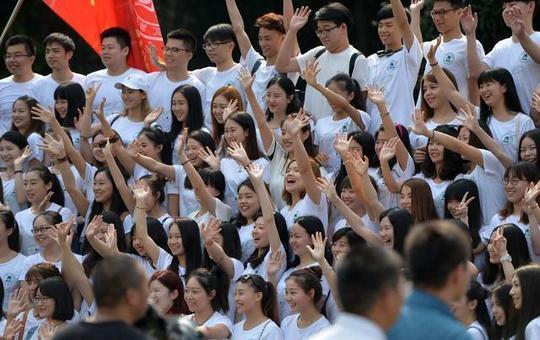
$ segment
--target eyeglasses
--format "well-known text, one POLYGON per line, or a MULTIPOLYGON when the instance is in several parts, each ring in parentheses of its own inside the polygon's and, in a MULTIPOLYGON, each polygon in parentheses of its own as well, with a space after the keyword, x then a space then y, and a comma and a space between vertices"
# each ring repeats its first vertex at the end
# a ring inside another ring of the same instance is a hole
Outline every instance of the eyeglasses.
POLYGON ((213 49, 217 48, 219 45, 223 45, 231 42, 230 39, 229 41, 225 41, 221 42, 218 41, 214 42, 209 42, 203 43, 202 47, 204 50, 213 49))
POLYGON ((43 296, 35 296, 33 299, 34 304, 41 304, 45 302, 50 299, 51 299, 51 297, 43 296))
POLYGON ((31 232, 35 234, 40 233, 42 233, 52 229, 52 227, 47 225, 43 225, 41 226, 37 226, 31 229, 31 232))
POLYGON ((25 54, 6 54, 3 56, 5 60, 11 59, 15 59, 16 60, 20 59, 24 57, 28 57, 31 55, 25 54))
POLYGON ((330 28, 317 30, 315 31, 316 35, 320 37, 320 36, 328 34, 331 31, 340 26, 337 25, 335 26, 330 28))
POLYGON ((162 49, 164 53, 172 52, 170 53, 176 54, 182 51, 187 52, 191 52, 190 50, 186 49, 179 48, 175 47, 168 47, 166 46, 162 49))
POLYGON ((237 281, 237 282, 246 283, 247 281, 251 281, 256 288, 261 292, 265 291, 266 287, 266 283, 263 278, 259 275, 253 274, 247 274, 240 276, 240 277, 237 281))
POLYGON ((455 9, 448 9, 432 10, 430 13, 432 18, 438 17, 436 16, 442 17, 446 16, 449 12, 452 12, 458 10, 458 8, 453 8, 455 9))
POLYGON ((107 141, 100 141, 102 142, 97 142, 92 144, 93 148, 99 148, 101 149, 106 147, 107 141))
POLYGON ((519 182, 524 181, 526 181, 515 177, 510 180, 506 179, 508 178, 504 179, 503 178, 503 182, 504 186, 511 186, 513 187, 519 184, 519 182))

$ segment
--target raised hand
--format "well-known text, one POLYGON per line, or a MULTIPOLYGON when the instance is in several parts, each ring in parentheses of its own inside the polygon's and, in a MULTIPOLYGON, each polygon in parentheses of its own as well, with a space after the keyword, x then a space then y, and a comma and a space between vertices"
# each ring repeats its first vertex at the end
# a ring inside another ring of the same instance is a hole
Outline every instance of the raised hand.
POLYGON ((424 112, 420 109, 415 109, 415 113, 412 117, 413 119, 413 123, 412 132, 418 135, 427 136, 425 137, 430 137, 430 131, 427 126, 424 120, 424 112))
POLYGON ((144 126, 146 127, 150 127, 152 123, 154 123, 160 116, 163 112, 164 111, 163 107, 158 107, 153 110, 145 117, 144 122, 144 126))
POLYGON ((369 160, 366 155, 362 158, 358 152, 349 152, 347 155, 347 162, 349 162, 353 165, 355 170, 358 174, 358 175, 363 176, 367 174, 367 171, 369 167, 369 160))
POLYGON ((459 219, 463 222, 468 225, 468 206, 475 198, 476 197, 471 197, 467 199, 469 192, 466 192, 462 199, 458 205, 454 210, 454 217, 459 219))
POLYGON ((307 24, 311 11, 308 6, 300 6, 302 7, 296 9, 293 16, 292 17, 289 24, 289 30, 296 33, 297 32, 303 27, 307 24))
POLYGON ((202 224, 201 232, 204 242, 206 246, 210 246, 213 245, 217 236, 221 231, 220 225, 221 221, 215 218, 211 217, 208 223, 209 224, 202 224))
POLYGON ((517 37, 521 36, 526 33, 525 32, 525 27, 524 18, 523 14, 521 10, 518 6, 507 6, 510 8, 505 9, 504 12, 506 12, 510 19, 510 28, 512 31, 513 35, 517 36, 517 37))
POLYGON ((303 127, 307 126, 310 124, 310 120, 311 118, 306 115, 305 114, 303 109, 301 108, 298 113, 294 119, 290 114, 287 119, 287 123, 289 124, 290 132, 291 135, 294 136, 298 135, 303 127))
POLYGON ((57 327, 49 321, 45 321, 39 328, 38 333, 37 335, 39 340, 48 340, 52 339, 55 333, 56 333, 57 327))
POLYGON ((88 239, 92 239, 96 238, 97 235, 100 227, 103 221, 102 216, 100 215, 95 215, 91 221, 88 225, 86 229, 86 235, 88 239))
POLYGON ((245 90, 251 89, 256 76, 251 74, 251 73, 246 67, 242 67, 237 78, 240 82, 242 86, 245 90))
POLYGON ((232 142, 230 146, 227 149, 227 151, 231 157, 232 158, 238 163, 242 166, 244 167, 248 166, 251 162, 242 144, 236 142, 232 142))
POLYGON ((109 249, 112 249, 118 252, 117 241, 117 233, 114 224, 109 224, 107 230, 107 232, 105 238, 105 243, 109 249))
POLYGON ((419 15, 424 6, 424 0, 411 0, 411 4, 409 8, 412 15, 414 13, 419 15))
POLYGON ((380 87, 376 86, 368 86, 367 91, 368 89, 368 98, 372 103, 376 105, 380 105, 385 104, 385 100, 384 89, 380 87))
POLYGON ((532 108, 538 112, 540 112, 540 88, 536 88, 532 95, 531 102, 531 104, 532 108))
POLYGON ((499 227, 495 233, 493 244, 495 250, 500 257, 504 256, 508 254, 507 247, 507 240, 504 236, 504 229, 503 227, 499 227))
POLYGON ((197 151, 200 158, 212 168, 215 170, 219 170, 220 168, 220 158, 216 155, 215 151, 213 151, 207 146, 205 149, 201 148, 197 151))
POLYGON ((319 263, 323 262, 325 259, 326 238, 323 239, 322 234, 318 231, 315 235, 311 235, 313 245, 311 248, 308 244, 306 246, 313 260, 318 262, 319 263))
POLYGON ((42 201, 40 203, 38 206, 37 211, 38 212, 40 213, 45 211, 48 206, 49 206, 51 197, 52 197, 53 193, 52 191, 49 191, 42 201))
MULTIPOLYGON (((129 144, 126 150, 130 157, 135 158, 136 158, 138 154, 142 152, 142 144, 139 139, 136 138, 129 144)), ((107 139, 107 143, 103 151, 104 151, 105 155, 108 156, 112 156, 112 146, 109 141, 107 139)))
POLYGON ((228 102, 227 106, 223 111, 223 121, 227 120, 228 117, 232 114, 238 111, 238 100, 236 99, 232 99, 228 102))
POLYGON ((22 312, 26 310, 30 307, 28 296, 29 291, 21 288, 18 288, 10 293, 7 311, 7 319, 13 319, 22 312))
POLYGON ((166 70, 166 66, 165 64, 158 56, 156 48, 153 44, 152 45, 151 43, 147 45, 147 51, 150 57, 150 59, 153 65, 164 71, 166 70))
POLYGON ((104 106, 106 102, 106 98, 104 96, 98 107, 98 109, 95 113, 96 117, 101 121, 102 121, 106 120, 104 112, 104 106))
POLYGON ((329 162, 329 158, 327 154, 323 152, 321 152, 315 156, 315 160, 320 166, 324 166, 329 162))
POLYGON ((344 160, 346 156, 349 151, 350 145, 350 143, 352 139, 352 137, 351 137, 347 139, 347 133, 337 133, 334 142, 333 146, 336 151, 340 156, 344 160))
POLYGON ((187 142, 188 134, 189 131, 188 128, 184 128, 180 137, 178 145, 178 158, 182 164, 187 160, 184 153, 185 150, 184 149, 187 142))
POLYGON ((5 327, 4 331, 3 336, 2 338, 6 340, 14 340, 22 331, 23 333, 25 323, 23 318, 14 318, 9 321, 5 327))
POLYGON ((302 71, 302 76, 308 85, 312 86, 314 87, 317 83, 317 76, 321 70, 318 66, 318 64, 317 60, 313 59, 314 60, 308 60, 305 68, 303 72, 302 71))
POLYGON ((320 177, 317 179, 317 183, 318 187, 325 195, 330 201, 338 197, 335 187, 334 183, 333 183, 328 179, 324 177, 320 177))
POLYGON ((28 144, 23 151, 23 153, 18 157, 14 160, 14 166, 16 170, 18 169, 22 169, 22 167, 24 163, 32 154, 31 148, 28 144))
POLYGON ((134 184, 131 187, 133 194, 134 197, 137 202, 145 203, 147 198, 151 196, 151 193, 149 189, 145 184, 143 181, 139 181, 134 184))
POLYGON ((535 184, 531 182, 525 193, 523 200, 524 206, 528 210, 525 212, 530 213, 530 211, 538 206, 537 200, 538 196, 540 193, 540 181, 539 181, 535 184))
POLYGON ((471 5, 468 5, 466 9, 463 12, 461 18, 461 25, 465 35, 471 35, 475 34, 477 28, 478 22, 478 16, 476 12, 473 13, 471 5))
POLYGON ((51 134, 47 134, 46 133, 45 138, 41 138, 42 143, 38 145, 39 148, 44 151, 52 155, 57 159, 61 159, 67 156, 66 155, 66 154, 64 146, 62 139, 56 140, 51 134))
POLYGON ((435 59, 436 52, 442 42, 442 35, 439 35, 434 43, 431 45, 427 55, 428 62, 431 64, 436 64, 437 62, 436 57, 435 59))
POLYGON ((282 251, 283 250, 279 249, 274 252, 271 253, 267 268, 267 273, 268 277, 275 277, 279 272, 282 266, 283 260, 283 256, 282 251))
POLYGON ((33 119, 38 120, 50 125, 56 120, 55 114, 49 109, 45 107, 40 104, 37 104, 37 106, 32 107, 31 111, 32 117, 33 119))
POLYGON ((260 166, 254 163, 251 163, 246 169, 252 181, 257 182, 262 182, 263 180, 263 167, 260 166))
POLYGON ((380 161, 388 162, 395 157, 397 144, 398 144, 398 137, 393 137, 385 143, 384 143, 383 147, 380 152, 379 157, 380 161))
POLYGON ((420 164, 424 162, 426 158, 427 150, 427 148, 425 147, 420 147, 422 148, 415 149, 413 152, 413 158, 415 162, 416 163, 420 164))
POLYGON ((101 83, 97 83, 97 86, 94 82, 88 86, 88 87, 85 92, 85 100, 86 106, 91 107, 93 105, 96 95, 99 90, 101 86, 101 83))
POLYGON ((460 110, 461 115, 456 116, 456 119, 460 121, 462 126, 464 126, 472 132, 475 133, 473 132, 479 131, 480 127, 480 126, 476 117, 473 113, 473 111, 467 106, 468 107, 464 110, 460 110))

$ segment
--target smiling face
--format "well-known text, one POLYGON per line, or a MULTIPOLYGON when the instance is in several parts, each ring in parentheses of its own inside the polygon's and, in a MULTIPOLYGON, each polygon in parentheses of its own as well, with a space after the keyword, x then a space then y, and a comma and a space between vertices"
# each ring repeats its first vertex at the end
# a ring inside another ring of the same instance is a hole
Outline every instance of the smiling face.
POLYGON ((402 37, 401 32, 397 26, 395 18, 386 18, 388 19, 383 19, 378 22, 378 34, 382 44, 386 47, 395 46, 400 45, 402 37))
POLYGON ((286 280, 285 296, 286 300, 289 305, 293 313, 301 313, 306 310, 313 305, 313 301, 314 291, 312 290, 306 293, 294 278, 290 278, 286 280))
POLYGON ((166 43, 166 47, 164 50, 164 61, 168 68, 176 68, 180 67, 186 64, 192 57, 194 53, 187 51, 186 44, 185 46, 184 41, 172 38, 168 38, 166 43))
POLYGON ((527 190, 528 186, 528 181, 521 179, 517 177, 512 177, 510 176, 502 181, 505 188, 506 197, 509 202, 515 204, 521 202, 527 190))
POLYGON ((289 193, 293 194, 294 193, 299 193, 305 191, 305 187, 304 182, 299 169, 297 162, 295 160, 289 164, 284 178, 285 184, 285 190, 289 193))
POLYGON ((285 91, 276 83, 275 83, 267 88, 265 97, 268 107, 270 111, 276 114, 285 114, 287 107, 291 100, 287 95, 285 91))
POLYGON ((432 82, 424 78, 422 92, 425 100, 427 104, 430 108, 435 109, 439 108, 442 104, 444 97, 442 94, 438 83, 432 82))
POLYGON ((224 126, 224 138, 228 145, 230 145, 234 142, 241 144, 245 142, 248 135, 248 131, 243 129, 241 125, 232 119, 227 119, 224 126))
POLYGON ((101 171, 95 175, 93 189, 94 193, 94 197, 97 202, 105 204, 106 202, 110 202, 112 200, 113 190, 113 184, 105 172, 106 171, 101 171))
POLYGON ((135 89, 131 89, 123 85, 122 86, 121 93, 121 97, 124 104, 125 110, 130 110, 140 108, 144 100, 147 98, 145 92, 140 90, 135 89))
POLYGON ((212 291, 209 295, 204 288, 196 278, 192 277, 187 281, 184 297, 190 311, 194 313, 206 310, 211 307, 211 302, 215 294, 215 291, 212 291))
POLYGON ((34 239, 41 248, 45 248, 50 245, 56 242, 45 234, 54 227, 54 226, 49 223, 43 216, 38 216, 34 221, 32 230, 34 239))
POLYGON ((27 131, 31 127, 32 123, 32 119, 29 106, 25 102, 21 100, 17 100, 13 105, 12 110, 12 121, 14 126, 20 131, 27 131))
POLYGON ((150 290, 149 301, 150 305, 157 311, 159 315, 163 316, 167 314, 167 313, 173 305, 174 301, 178 296, 179 292, 175 290, 171 292, 166 286, 162 284, 159 280, 156 279, 150 282, 149 288, 150 290))
POLYGON ((239 209, 241 215, 249 221, 252 221, 253 217, 260 209, 260 203, 257 195, 255 191, 253 191, 250 187, 246 185, 242 185, 238 190, 238 196, 237 200, 239 209))
POLYGON ((218 65, 227 61, 232 57, 232 52, 234 48, 234 42, 230 41, 208 41, 204 43, 208 46, 204 49, 210 61, 215 64, 218 65))
POLYGON ((401 189, 399 201, 400 205, 400 208, 402 208, 406 210, 410 213, 412 213, 412 194, 411 189, 409 186, 403 185, 401 189))
POLYGON ((22 150, 15 144, 6 140, 2 140, 1 142, 0 140, 0 159, 7 165, 12 165, 14 160, 19 157, 22 153, 22 150))
POLYGON ((431 160, 434 164, 441 164, 444 160, 444 145, 432 139, 429 140, 428 149, 428 154, 431 160))
POLYGON ((189 105, 187 100, 181 91, 176 91, 172 97, 171 106, 171 110, 175 118, 180 122, 184 122, 187 120, 189 109, 189 105))
POLYGON ((522 308, 523 300, 521 285, 518 277, 515 273, 512 279, 512 287, 509 293, 512 299, 514 306, 518 311, 522 308))
POLYGON ((352 188, 348 187, 343 187, 340 196, 342 200, 351 210, 356 211, 363 208, 362 204, 358 196, 352 188))
POLYGON ((201 167, 203 165, 203 161, 199 156, 199 150, 203 150, 203 145, 198 141, 192 138, 188 138, 186 145, 185 152, 186 156, 191 163, 195 168, 201 167))
POLYGON ((55 102, 55 110, 57 111, 61 118, 65 118, 68 112, 68 101, 65 99, 56 99, 55 102))
POLYGON ((255 309, 260 307, 262 296, 262 292, 257 292, 253 286, 252 288, 252 283, 248 281, 249 282, 237 282, 235 290, 234 301, 235 301, 237 313, 241 314, 245 314, 255 309))
POLYGON ((452 30, 459 26, 461 15, 461 9, 457 8, 453 8, 450 2, 446 1, 435 1, 433 6, 432 13, 432 18, 438 32, 443 34, 452 30))
MULTIPOLYGON (((341 84, 339 84, 343 82, 330 81, 332 82, 329 82, 327 88, 331 91, 341 96, 341 97, 345 99, 349 102, 354 98, 354 93, 350 93, 343 87, 345 86, 341 84)), ((343 108, 339 106, 333 104, 329 102, 329 104, 334 112, 342 112, 343 108)))
POLYGON ((450 213, 452 216, 452 217, 456 218, 457 210, 461 202, 457 200, 453 199, 448 201, 447 202, 447 208, 450 213))
POLYGON ((498 326, 504 326, 506 323, 506 316, 504 310, 504 309, 501 303, 497 298, 496 294, 492 294, 491 296, 492 304, 492 313, 494 318, 497 325, 498 326))
POLYGON ((344 39, 347 35, 347 28, 346 24, 337 25, 332 21, 318 20, 316 24, 316 31, 319 32, 318 36, 322 44, 329 51, 334 51, 338 49, 341 45, 344 39))
POLYGON ((25 44, 16 44, 7 47, 5 55, 5 63, 6 67, 10 74, 16 76, 20 76, 27 75, 32 72, 32 65, 35 59, 35 56, 29 56, 28 52, 26 48, 25 44))
POLYGON ((92 153, 97 162, 104 163, 105 161, 105 156, 103 150, 106 145, 106 140, 103 134, 99 133, 93 138, 92 147, 92 153))
POLYGON ((487 249, 489 257, 489 262, 493 264, 499 264, 500 262, 500 256, 496 250, 495 246, 494 245, 497 238, 496 231, 499 229, 495 229, 495 230, 491 235, 489 242, 487 246, 487 249))
POLYGON ((34 298, 35 310, 38 318, 42 319, 46 318, 50 319, 53 315, 55 310, 55 302, 53 298, 49 297, 43 295, 39 289, 38 289, 34 298))
POLYGON ((146 156, 155 160, 159 160, 161 156, 160 155, 163 148, 163 146, 161 145, 157 145, 156 143, 149 139, 146 133, 142 133, 138 138, 141 147, 140 152, 142 155, 146 156))
POLYGON ((171 252, 172 256, 181 256, 185 254, 185 250, 182 241, 181 231, 176 223, 172 223, 170 227, 167 243, 171 252))
POLYGON ((375 152, 377 156, 379 156, 381 151, 384 146, 384 144, 388 142, 391 138, 390 134, 383 130, 379 130, 375 142, 375 152))
POLYGON ((350 247, 349 242, 346 236, 342 236, 341 238, 332 243, 331 249, 333 256, 334 259, 337 259, 340 255, 347 254, 350 252, 350 247))
POLYGON ((60 43, 56 42, 51 42, 45 46, 45 59, 49 67, 53 70, 61 70, 69 67, 69 61, 73 55, 73 51, 66 51, 60 43))
POLYGON ((211 106, 212 114, 217 122, 217 123, 222 124, 224 123, 223 114, 225 109, 227 108, 229 101, 226 97, 222 95, 217 95, 212 102, 212 108, 211 106))
POLYGON ((25 194, 28 201, 32 204, 37 204, 41 203, 51 188, 53 183, 45 183, 37 171, 28 171, 24 176, 24 180, 23 182, 25 194))
POLYGON ((269 241, 267 233, 265 227, 264 222, 264 218, 261 216, 255 220, 255 222, 252 234, 253 241, 255 248, 260 249, 264 248, 269 247, 269 241))
POLYGON ((284 38, 284 34, 276 30, 266 29, 268 28, 260 27, 258 37, 258 42, 262 52, 263 56, 268 59, 276 58, 278 54, 281 44, 284 38))
POLYGON ((381 218, 380 224, 379 235, 384 243, 384 247, 388 249, 393 249, 394 245, 394 229, 392 223, 386 215, 382 220, 381 218))
POLYGON ((307 245, 311 246, 312 244, 311 235, 307 233, 305 229, 297 223, 294 223, 291 228, 290 232, 289 243, 294 255, 301 256, 307 253, 307 245))
POLYGON ((504 95, 507 91, 506 86, 501 84, 494 80, 489 80, 479 85, 479 93, 481 98, 485 103, 488 106, 493 108, 498 105, 502 101, 504 101, 504 95))
POLYGON ((524 137, 521 144, 520 149, 520 156, 522 160, 535 164, 537 160, 537 148, 535 143, 534 140, 528 137, 524 137))

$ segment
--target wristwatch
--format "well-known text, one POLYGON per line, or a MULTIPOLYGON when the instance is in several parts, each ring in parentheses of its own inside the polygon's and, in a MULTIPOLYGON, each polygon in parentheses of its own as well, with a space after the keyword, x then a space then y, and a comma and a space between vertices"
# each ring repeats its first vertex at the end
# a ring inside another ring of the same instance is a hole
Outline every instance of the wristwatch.
POLYGON ((512 262, 512 258, 511 255, 507 254, 505 255, 500 258, 500 262, 512 262))

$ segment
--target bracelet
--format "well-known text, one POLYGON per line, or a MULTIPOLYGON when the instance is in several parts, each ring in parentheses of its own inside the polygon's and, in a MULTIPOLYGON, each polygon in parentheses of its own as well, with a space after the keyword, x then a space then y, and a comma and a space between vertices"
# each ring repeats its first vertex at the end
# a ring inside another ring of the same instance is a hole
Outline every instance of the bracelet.
POLYGON ((86 139, 90 139, 91 137, 90 136, 86 136, 80 135, 80 138, 86 139))
POLYGON ((16 170, 15 169, 14 174, 21 173, 22 175, 23 171, 21 170, 16 170))
POLYGON ((147 207, 142 207, 136 206, 137 209, 140 209, 145 210, 146 208, 147 207))
POLYGON ((246 171, 247 169, 252 163, 251 161, 249 164, 244 166, 245 167, 243 167, 246 171))
POLYGON ((190 161, 189 160, 189 159, 181 163, 182 167, 183 166, 190 161))
POLYGON ((436 62, 432 64, 430 62, 430 66, 433 67, 438 65, 438 62, 436 62))
POLYGON ((383 118, 390 115, 391 114, 387 111, 385 112, 380 114, 381 118, 383 118))
POLYGON ((64 157, 56 160, 56 164, 60 164, 65 162, 69 159, 68 158, 67 156, 64 157))

